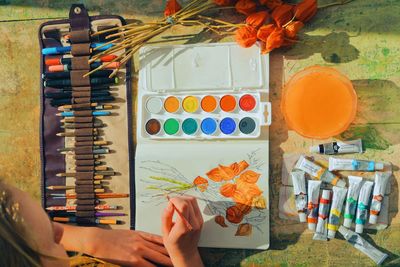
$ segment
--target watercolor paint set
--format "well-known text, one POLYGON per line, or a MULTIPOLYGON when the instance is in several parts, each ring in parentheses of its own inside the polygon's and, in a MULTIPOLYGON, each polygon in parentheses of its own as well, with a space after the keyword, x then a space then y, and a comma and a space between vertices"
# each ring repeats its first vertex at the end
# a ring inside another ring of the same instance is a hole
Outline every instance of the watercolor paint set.
POLYGON ((233 44, 214 44, 210 45, 182 46, 152 48, 142 53, 149 62, 144 62, 144 69, 141 73, 140 81, 142 85, 139 92, 138 133, 142 138, 157 139, 215 139, 256 138, 260 136, 263 127, 268 126, 271 121, 271 108, 270 103, 262 98, 262 94, 268 93, 268 84, 264 81, 268 79, 268 75, 265 71, 268 67, 268 62, 258 54, 258 49, 243 50, 233 44), (164 55, 158 58, 160 52, 164 55))
POLYGON ((139 73, 136 122, 137 143, 135 155, 135 193, 136 203, 135 214, 137 230, 160 234, 161 224, 158 218, 166 204, 165 193, 171 196, 188 194, 196 197, 205 222, 199 244, 203 247, 265 249, 269 247, 269 128, 271 121, 271 106, 269 100, 269 56, 261 54, 260 48, 256 46, 246 49, 241 48, 235 43, 204 44, 161 46, 144 46, 139 53, 139 73))

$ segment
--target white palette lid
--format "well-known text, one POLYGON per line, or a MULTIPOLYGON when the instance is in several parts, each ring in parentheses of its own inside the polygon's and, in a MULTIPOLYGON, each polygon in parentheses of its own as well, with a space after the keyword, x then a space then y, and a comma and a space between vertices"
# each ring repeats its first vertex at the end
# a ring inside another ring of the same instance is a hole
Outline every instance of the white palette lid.
POLYGON ((140 64, 142 71, 142 75, 143 88, 147 91, 164 92, 195 91, 201 90, 212 91, 245 90, 260 90, 268 93, 269 81, 269 64, 268 55, 261 55, 260 48, 255 45, 250 48, 243 48, 234 43, 213 43, 209 44, 182 45, 164 46, 145 46, 140 51, 140 64))

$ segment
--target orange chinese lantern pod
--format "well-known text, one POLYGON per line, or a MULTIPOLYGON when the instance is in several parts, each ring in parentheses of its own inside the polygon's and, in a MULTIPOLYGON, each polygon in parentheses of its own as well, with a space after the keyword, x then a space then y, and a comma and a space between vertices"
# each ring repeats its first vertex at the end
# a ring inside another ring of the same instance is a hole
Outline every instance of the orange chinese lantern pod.
POLYGON ((311 19, 316 13, 318 8, 317 5, 317 1, 315 0, 304 0, 294 7, 294 12, 296 19, 301 20, 299 21, 305 22, 311 19))
POLYGON ((252 208, 251 204, 250 202, 245 204, 242 203, 238 203, 234 206, 238 207, 239 210, 245 215, 249 214, 251 212, 252 208))
POLYGON ((250 47, 256 43, 257 39, 257 31, 254 27, 246 25, 237 29, 235 34, 235 38, 238 44, 243 47, 246 48, 250 47))
POLYGON ((181 8, 180 4, 176 1, 178 0, 168 0, 166 4, 166 7, 164 11, 164 15, 167 17, 172 15, 179 11, 181 8))
POLYGON ((248 171, 243 172, 240 176, 239 180, 245 182, 254 184, 255 183, 256 183, 261 175, 258 173, 251 170, 246 170, 248 171))
POLYGON ((271 15, 272 18, 275 22, 278 27, 281 27, 290 21, 293 17, 293 6, 285 4, 282 4, 274 9, 271 15))
POLYGON ((228 6, 233 5, 235 1, 233 0, 214 0, 214 3, 219 6, 228 6))
POLYGON ((228 225, 226 225, 225 220, 225 218, 223 216, 219 215, 217 215, 214 220, 215 220, 216 223, 223 227, 228 227, 228 225))
POLYGON ((260 4, 267 6, 268 8, 272 10, 279 6, 283 4, 284 3, 280 0, 259 0, 260 4))
POLYGON ((243 171, 244 170, 249 167, 249 163, 248 165, 247 161, 243 160, 242 161, 238 163, 239 171, 239 173, 243 171))
POLYGON ((267 24, 269 25, 265 25, 260 28, 257 33, 257 38, 260 40, 264 42, 266 42, 269 36, 276 28, 277 27, 273 24, 267 24))
POLYGON ((235 191, 236 191, 236 184, 228 183, 220 187, 220 194, 225 197, 231 197, 233 196, 235 191))
POLYGON ((207 179, 204 178, 200 176, 198 176, 198 178, 197 176, 193 182, 194 185, 202 192, 206 191, 206 190, 208 187, 208 183, 207 179))
POLYGON ((248 15, 256 11, 257 5, 253 0, 240 0, 236 3, 235 7, 237 12, 244 14, 244 15, 248 15))
POLYGON ((297 37, 296 36, 298 32, 304 25, 301 21, 291 21, 284 29, 285 33, 285 37, 286 36, 293 39, 297 37))
POLYGON ((245 195, 247 199, 251 199, 256 196, 258 196, 262 194, 262 192, 256 184, 244 182, 245 181, 238 180, 237 183, 237 190, 245 195))
POLYGON ((269 13, 266 11, 260 11, 249 15, 246 19, 246 24, 247 24, 256 28, 258 28, 262 26, 269 17, 269 13))
POLYGON ((267 53, 271 51, 276 48, 278 48, 282 46, 285 40, 284 37, 284 30, 281 28, 277 28, 269 35, 265 44, 265 47, 262 52, 265 53, 267 53))

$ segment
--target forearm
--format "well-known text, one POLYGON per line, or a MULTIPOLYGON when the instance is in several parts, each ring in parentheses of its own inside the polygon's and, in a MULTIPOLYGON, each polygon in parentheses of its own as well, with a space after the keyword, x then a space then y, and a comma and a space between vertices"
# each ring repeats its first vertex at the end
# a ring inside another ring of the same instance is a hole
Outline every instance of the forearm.
POLYGON ((92 244, 96 233, 95 233, 98 229, 94 227, 84 227, 74 226, 62 224, 64 231, 63 236, 60 243, 62 244, 67 251, 74 251, 87 254, 92 254, 93 250, 92 244))
POLYGON ((204 267, 202 260, 198 251, 187 256, 183 255, 184 254, 179 253, 176 255, 172 255, 170 254, 171 259, 173 263, 174 267, 204 267))

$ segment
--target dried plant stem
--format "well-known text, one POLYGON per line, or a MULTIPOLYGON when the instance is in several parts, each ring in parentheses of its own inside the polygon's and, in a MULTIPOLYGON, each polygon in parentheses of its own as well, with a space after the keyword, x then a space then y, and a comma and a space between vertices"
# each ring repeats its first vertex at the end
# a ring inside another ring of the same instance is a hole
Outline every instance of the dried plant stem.
POLYGON ((340 1, 328 4, 321 6, 318 7, 318 9, 320 9, 333 6, 338 5, 343 5, 351 2, 355 0, 343 0, 341 1, 340 1))

